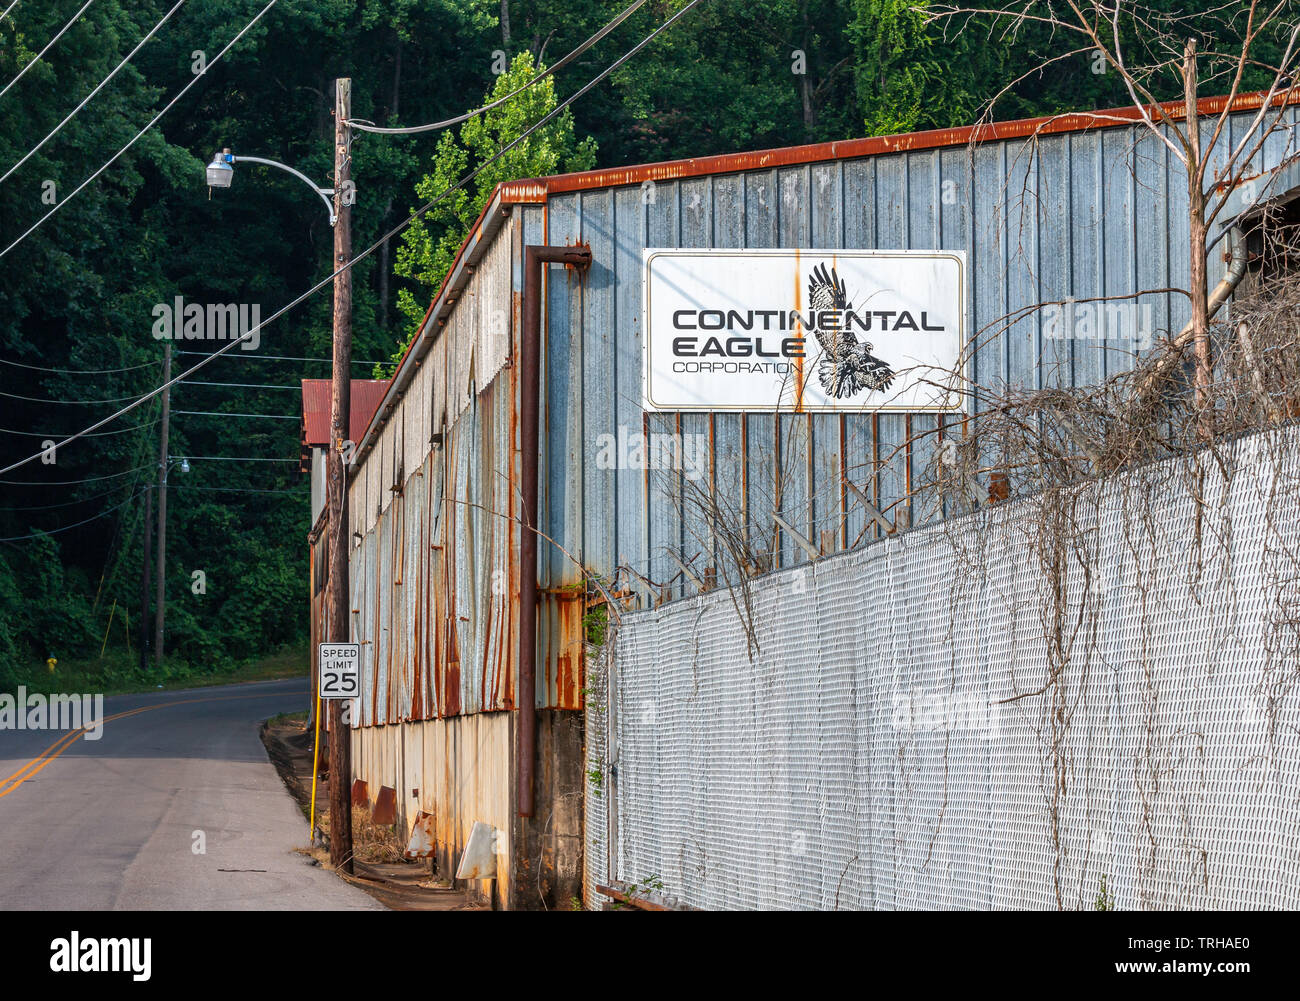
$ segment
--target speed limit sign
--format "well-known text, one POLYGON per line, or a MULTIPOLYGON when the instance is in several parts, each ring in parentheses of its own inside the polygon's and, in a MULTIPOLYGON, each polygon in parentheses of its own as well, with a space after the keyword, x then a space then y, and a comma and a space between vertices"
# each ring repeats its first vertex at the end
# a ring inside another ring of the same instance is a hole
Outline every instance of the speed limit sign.
POLYGON ((318 664, 319 694, 322 699, 352 699, 360 696, 360 643, 323 643, 318 646, 318 664))

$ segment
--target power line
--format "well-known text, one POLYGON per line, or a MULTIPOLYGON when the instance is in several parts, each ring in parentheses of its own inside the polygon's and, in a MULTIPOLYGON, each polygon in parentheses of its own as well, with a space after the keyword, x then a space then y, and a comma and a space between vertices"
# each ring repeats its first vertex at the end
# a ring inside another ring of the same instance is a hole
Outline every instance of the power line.
POLYGON ((216 64, 232 46, 238 42, 279 0, 269 0, 265 7, 209 62, 203 73, 193 77, 156 116, 115 154, 75 189, 56 204, 17 239, 0 252, 1 259, 53 215, 72 200, 75 196, 104 172, 124 154, 178 102, 212 66, 216 64))
POLYGON ((98 514, 77 523, 21 536, 0 538, 0 542, 11 542, 27 540, 44 536, 57 534, 77 528, 113 513, 124 507, 141 494, 138 492, 133 494, 121 503, 98 514))
MULTIPOLYGON (((155 426, 160 422, 160 418, 153 421, 109 431, 95 432, 85 435, 87 437, 112 436, 155 426)), ((45 438, 58 438, 58 433, 26 431, 0 428, 0 433, 45 438)))
POLYGON ((111 495, 122 488, 119 486, 102 493, 56 504, 29 506, 8 507, 0 508, 0 511, 13 512, 31 510, 46 510, 70 506, 87 502, 111 495))
POLYGON ((265 384, 256 384, 196 381, 186 380, 182 385, 191 386, 206 386, 236 388, 265 388, 287 390, 301 392, 301 385, 265 384))
POLYGON ((223 487, 213 487, 185 484, 169 484, 169 488, 176 489, 227 492, 279 493, 284 494, 295 494, 305 498, 309 496, 309 492, 305 487, 298 489, 241 488, 223 487))
POLYGON ((481 107, 450 119, 420 126, 387 128, 376 126, 367 120, 353 119, 346 121, 347 125, 361 132, 389 135, 405 135, 440 130, 459 124, 502 105, 547 77, 555 73, 604 38, 647 2, 647 0, 636 0, 629 7, 552 66, 541 71, 524 84, 507 94, 481 107))
MULTIPOLYGON (((39 486, 72 485, 115 478, 153 468, 150 464, 129 469, 121 472, 66 481, 22 481, 0 480, 0 486, 39 486)), ((46 454, 42 452, 37 455, 46 454)))
MULTIPOLYGON (((416 210, 405 220, 383 235, 358 255, 271 315, 258 326, 260 330, 328 285, 339 275, 361 262, 451 194, 463 187, 494 163, 556 117, 637 54, 679 19, 700 4, 704 0, 691 0, 688 4, 653 30, 635 46, 600 72, 581 88, 564 100, 485 161, 416 210)), ((133 402, 59 443, 60 448, 120 417, 162 393, 241 344, 250 337, 247 333, 231 340, 196 364, 133 402)), ((1 475, 34 461, 44 453, 38 452, 0 469, 1 475)), ((242 415, 253 417, 268 417, 274 420, 274 415, 242 415)), ((211 416, 240 416, 216 413, 211 416)), ((297 416, 278 419, 299 420, 297 416)), ((201 412, 188 412, 197 415, 208 415, 201 412)))
POLYGON ((138 370, 144 368, 157 366, 158 362, 148 362, 137 365, 116 368, 88 370, 58 369, 15 362, 0 358, 0 364, 36 371, 69 375, 112 374, 138 370))
POLYGON ((185 0, 178 1, 121 62, 44 138, 7 171, 0 178, 0 184, 37 152, 95 97, 97 93, 113 79, 116 75, 172 16, 179 7, 183 5, 185 0))
POLYGON ((88 0, 73 17, 46 45, 32 60, 23 67, 11 82, 0 91, 0 99, 21 79, 32 66, 39 62, 44 55, 81 16, 95 0, 88 0))
MULTIPOLYGON (((331 363, 333 358, 314 358, 302 356, 284 356, 245 352, 238 355, 226 355, 225 358, 237 358, 249 360, 274 360, 308 362, 331 363)), ((389 364, 391 359, 383 361, 369 361, 352 359, 352 365, 366 365, 389 364)), ((209 357, 212 353, 204 352, 176 351, 176 355, 188 355, 198 357, 209 357)))
POLYGON ((95 405, 120 402, 135 399, 134 395, 96 400, 68 400, 31 397, 0 391, 0 396, 41 404, 62 405, 95 405))
MULTIPOLYGON (((172 413, 178 415, 247 418, 257 418, 301 421, 300 415, 285 416, 281 415, 275 415, 197 411, 173 410, 172 413)), ((74 440, 79 435, 67 440, 74 440)), ((105 420, 112 420, 111 416, 105 420)), ((7 469, 0 472, 8 471, 7 469)))
POLYGON ((193 461, 228 461, 251 462, 289 462, 296 463, 301 460, 294 458, 276 458, 254 457, 228 456, 223 457, 219 456, 186 456, 185 459, 193 461))
POLYGON ((0 12, 0 21, 3 21, 4 19, 21 0, 15 0, 2 12, 0 12))

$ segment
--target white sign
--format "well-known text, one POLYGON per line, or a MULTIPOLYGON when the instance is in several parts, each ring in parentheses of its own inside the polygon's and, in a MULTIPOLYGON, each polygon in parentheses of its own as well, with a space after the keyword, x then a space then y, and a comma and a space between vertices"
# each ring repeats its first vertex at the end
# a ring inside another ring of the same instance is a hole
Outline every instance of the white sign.
POLYGON ((705 250, 645 249, 643 406, 648 410, 954 411, 962 409, 965 371, 966 260, 962 251, 759 250, 705 250))
POLYGON ((322 699, 352 699, 360 696, 360 643, 323 643, 318 645, 318 664, 319 694, 322 699))

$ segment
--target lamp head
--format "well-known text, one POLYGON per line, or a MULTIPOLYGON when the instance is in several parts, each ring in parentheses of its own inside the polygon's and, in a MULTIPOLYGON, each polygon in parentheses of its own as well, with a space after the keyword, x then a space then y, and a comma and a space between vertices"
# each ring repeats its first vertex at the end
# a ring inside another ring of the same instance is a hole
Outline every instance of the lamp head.
POLYGON ((206 177, 208 186, 214 188, 226 188, 230 187, 233 177, 232 157, 229 148, 225 148, 222 152, 215 154, 206 168, 206 177))

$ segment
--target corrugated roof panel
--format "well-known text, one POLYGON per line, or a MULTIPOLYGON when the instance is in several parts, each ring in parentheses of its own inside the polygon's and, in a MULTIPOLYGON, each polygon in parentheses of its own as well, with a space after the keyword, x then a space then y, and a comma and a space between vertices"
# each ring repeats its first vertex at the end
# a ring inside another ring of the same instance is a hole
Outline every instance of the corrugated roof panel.
MULTIPOLYGON (((328 379, 303 379, 302 385, 303 442, 309 446, 327 446, 330 439, 331 390, 332 382, 328 379)), ((355 380, 351 381, 349 435, 352 442, 359 442, 392 380, 355 380)))

